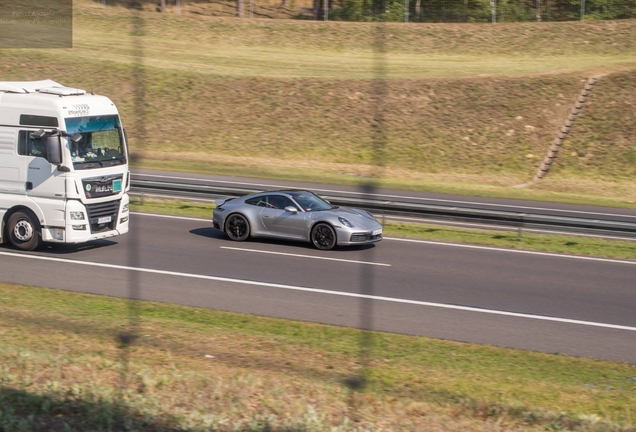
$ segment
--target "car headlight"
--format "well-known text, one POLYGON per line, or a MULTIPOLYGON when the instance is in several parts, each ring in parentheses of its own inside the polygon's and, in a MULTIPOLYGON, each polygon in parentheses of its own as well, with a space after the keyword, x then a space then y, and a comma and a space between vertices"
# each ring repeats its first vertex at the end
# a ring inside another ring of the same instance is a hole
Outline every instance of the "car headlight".
POLYGON ((354 226, 351 222, 346 219, 342 217, 338 217, 339 222, 345 226, 351 228, 355 227, 354 226))
POLYGON ((84 220, 85 218, 84 213, 81 211, 72 211, 71 210, 70 215, 71 220, 84 220))

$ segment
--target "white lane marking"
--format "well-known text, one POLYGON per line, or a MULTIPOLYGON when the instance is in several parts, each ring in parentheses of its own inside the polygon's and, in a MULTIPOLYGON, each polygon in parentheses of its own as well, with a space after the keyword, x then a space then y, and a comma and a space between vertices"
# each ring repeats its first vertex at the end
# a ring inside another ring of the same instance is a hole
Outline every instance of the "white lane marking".
POLYGON ((326 257, 313 256, 278 252, 268 251, 252 249, 240 248, 232 247, 220 246, 221 249, 225 249, 238 251, 253 252, 269 254, 288 256, 304 258, 317 259, 334 261, 350 263, 371 265, 382 266, 386 266, 390 268, 391 264, 380 263, 360 261, 326 257))
MULTIPOLYGON (((578 255, 561 254, 545 252, 502 248, 483 246, 450 243, 412 239, 387 237, 383 237, 383 240, 388 240, 435 245, 455 247, 503 252, 525 254, 554 257, 559 258, 565 258, 615 263, 636 265, 636 261, 614 259, 582 256, 578 255)), ((133 214, 156 217, 172 218, 199 221, 210 222, 207 219, 193 218, 143 213, 139 213, 133 212, 133 214)))
POLYGON ((0 255, 18 258, 46 261, 123 270, 154 274, 189 278, 265 287, 345 297, 360 298, 386 302, 405 304, 486 314, 531 319, 535 320, 613 329, 632 331, 636 331, 636 327, 604 323, 545 316, 472 307, 412 300, 380 296, 376 296, 296 286, 231 278, 177 272, 110 264, 81 261, 59 258, 0 251, 0 255))
POLYGON ((561 254, 544 252, 523 250, 491 247, 483 246, 438 242, 422 240, 401 238, 383 237, 384 240, 398 241, 445 246, 454 247, 485 250, 534 255, 563 258, 605 262, 615 263, 636 265, 636 261, 613 259, 605 258, 591 257, 576 255, 561 254))
MULTIPOLYGON (((621 217, 636 218, 634 215, 626 215, 607 213, 593 212, 536 207, 501 204, 488 203, 465 201, 407 196, 386 194, 374 194, 371 196, 385 197, 389 198, 410 199, 423 201, 475 205, 482 206, 503 207, 530 210, 536 210, 584 214, 591 215, 621 217)), ((183 177, 134 173, 135 176, 142 176, 163 178, 183 180, 194 180, 208 182, 224 183, 274 188, 288 188, 291 186, 279 185, 273 185, 254 183, 228 181, 209 179, 183 177)), ((312 191, 331 193, 342 193, 354 195, 369 195, 363 192, 311 188, 312 191)))

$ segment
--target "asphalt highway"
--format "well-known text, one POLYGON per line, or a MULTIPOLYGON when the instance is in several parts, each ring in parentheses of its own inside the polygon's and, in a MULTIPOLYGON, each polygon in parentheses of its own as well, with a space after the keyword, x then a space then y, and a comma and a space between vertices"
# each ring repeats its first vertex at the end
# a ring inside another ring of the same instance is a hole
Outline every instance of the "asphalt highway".
POLYGON ((387 238, 373 246, 325 251, 314 250, 309 244, 263 240, 234 243, 212 227, 211 220, 135 214, 131 217, 131 232, 125 236, 81 246, 54 246, 30 253, 18 252, 6 246, 0 247, 0 281, 125 297, 132 295, 141 299, 354 327, 368 324, 372 329, 446 339, 636 363, 636 262, 587 258, 387 238))

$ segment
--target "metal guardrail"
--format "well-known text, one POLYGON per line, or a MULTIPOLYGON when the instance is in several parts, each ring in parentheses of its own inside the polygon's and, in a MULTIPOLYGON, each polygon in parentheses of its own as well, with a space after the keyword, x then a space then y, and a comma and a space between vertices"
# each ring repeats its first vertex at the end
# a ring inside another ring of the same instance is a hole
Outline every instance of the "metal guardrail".
MULTIPOLYGON (((565 217, 558 216, 462 207, 425 204, 361 198, 354 198, 320 194, 334 205, 351 206, 361 208, 376 212, 389 216, 414 216, 437 220, 483 224, 518 229, 521 234, 521 229, 536 229, 608 236, 616 236, 630 238, 636 238, 636 223, 624 222, 600 219, 565 217)), ((258 189, 254 189, 149 181, 145 180, 131 180, 131 187, 134 193, 151 193, 160 195, 171 194, 181 197, 205 197, 210 199, 229 196, 239 196, 262 191, 258 189)))

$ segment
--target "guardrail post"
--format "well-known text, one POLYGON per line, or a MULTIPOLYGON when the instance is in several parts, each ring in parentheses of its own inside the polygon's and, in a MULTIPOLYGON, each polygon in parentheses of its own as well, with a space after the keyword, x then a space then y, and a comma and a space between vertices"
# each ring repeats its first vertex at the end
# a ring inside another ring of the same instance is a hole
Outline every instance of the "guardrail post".
POLYGON ((524 217, 527 214, 520 214, 520 220, 518 226, 518 239, 521 239, 522 237, 522 232, 524 217))

